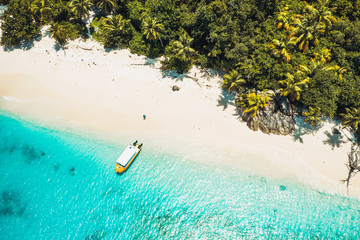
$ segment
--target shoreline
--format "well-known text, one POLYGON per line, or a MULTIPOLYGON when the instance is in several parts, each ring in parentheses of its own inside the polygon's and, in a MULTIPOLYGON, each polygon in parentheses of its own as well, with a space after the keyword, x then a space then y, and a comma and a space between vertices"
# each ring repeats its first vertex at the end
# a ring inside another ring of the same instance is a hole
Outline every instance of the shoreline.
MULTIPOLYGON (((350 149, 349 143, 343 142, 339 148, 323 143, 328 139, 324 131, 331 131, 332 123, 324 123, 324 127, 313 135, 309 133, 301 136, 303 143, 294 140, 292 136, 268 135, 250 130, 246 125, 238 120, 235 107, 226 99, 220 87, 221 81, 220 76, 210 76, 194 68, 188 74, 193 78, 198 78, 197 82, 187 76, 180 80, 165 76, 160 72, 158 62, 154 63, 144 57, 130 54, 128 50, 114 50, 108 53, 98 44, 91 41, 83 42, 79 41, 71 42, 67 50, 54 51, 54 41, 45 36, 40 42, 36 42, 33 48, 26 51, 18 49, 8 52, 0 49, 0 108, 11 113, 22 116, 27 115, 51 125, 67 126, 97 133, 114 142, 124 137, 142 139, 149 148, 165 151, 179 155, 184 154, 190 158, 205 164, 209 161, 243 169, 249 169, 260 175, 268 177, 290 179, 310 186, 321 191, 346 195, 346 185, 338 182, 347 176, 347 153, 350 149), (181 90, 174 92, 170 89, 174 85, 178 85, 181 90), (146 120, 141 119, 143 114, 147 116, 146 120)), ((349 196, 360 198, 360 177, 356 176, 350 181, 349 196)))

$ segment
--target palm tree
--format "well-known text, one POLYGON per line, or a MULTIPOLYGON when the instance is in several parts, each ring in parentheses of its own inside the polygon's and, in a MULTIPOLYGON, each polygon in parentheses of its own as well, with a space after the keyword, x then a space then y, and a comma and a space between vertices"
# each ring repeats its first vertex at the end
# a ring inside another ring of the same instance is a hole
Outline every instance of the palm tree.
POLYGON ((287 4, 286 4, 279 13, 277 20, 279 21, 277 25, 277 29, 285 28, 286 32, 289 29, 290 25, 289 17, 290 19, 289 12, 289 8, 287 4))
POLYGON ((313 58, 311 58, 310 63, 308 66, 304 65, 299 65, 297 74, 304 74, 311 78, 312 77, 314 76, 316 70, 333 71, 334 71, 332 68, 328 67, 324 67, 324 64, 331 59, 331 54, 329 49, 323 49, 319 52, 321 53, 314 53, 315 57, 313 58), (316 60, 319 58, 320 58, 320 60, 316 60))
POLYGON ((314 44, 315 46, 319 44, 319 41, 317 37, 319 33, 324 33, 324 25, 323 23, 319 23, 310 17, 304 17, 301 19, 294 19, 293 25, 295 26, 291 31, 289 35, 289 44, 298 45, 299 50, 303 51, 304 52, 308 50, 310 43, 314 44))
POLYGON ((329 62, 331 59, 331 50, 327 48, 324 48, 320 50, 320 53, 314 53, 314 55, 315 59, 316 59, 320 58, 320 60, 322 63, 329 62))
POLYGON ((341 122, 344 127, 350 127, 354 132, 358 132, 360 123, 360 108, 351 108, 353 109, 346 108, 346 113, 343 113, 339 115, 342 116, 341 122))
POLYGON ((58 22, 54 22, 50 27, 49 31, 50 33, 51 38, 55 39, 61 46, 64 46, 66 43, 68 38, 66 30, 63 25, 59 24, 58 22))
POLYGON ((46 23, 51 20, 52 14, 52 5, 50 1, 48 0, 34 0, 30 5, 30 9, 33 14, 39 19, 41 23, 46 23))
POLYGON ((238 100, 237 98, 236 104, 244 109, 243 113, 248 113, 252 114, 250 116, 251 118, 255 117, 258 110, 266 107, 269 100, 270 100, 269 96, 266 96, 263 91, 259 94, 255 92, 250 92, 248 93, 241 94, 238 100))
POLYGON ((347 73, 347 69, 343 67, 337 66, 339 65, 335 65, 330 67, 325 67, 324 70, 333 71, 335 75, 339 76, 339 79, 342 80, 343 75, 346 71, 347 73))
POLYGON ((317 0, 318 4, 317 8, 316 8, 312 5, 307 4, 304 9, 311 17, 316 19, 320 22, 324 23, 327 28, 330 29, 334 23, 337 23, 337 19, 334 16, 333 17, 331 11, 335 9, 332 9, 328 8, 328 6, 330 2, 329 0, 317 0))
POLYGON ((82 19, 85 17, 89 17, 90 6, 92 5, 91 0, 72 0, 69 2, 69 6, 71 10, 78 19, 82 19))
POLYGON ((162 24, 157 22, 156 19, 146 18, 143 22, 144 35, 146 36, 146 39, 153 40, 159 39, 162 47, 164 47, 161 38, 160 33, 163 29, 163 25, 162 24))
POLYGON ((299 70, 298 69, 297 74, 304 74, 309 77, 313 77, 314 73, 315 75, 315 70, 319 69, 323 66, 323 62, 319 61, 318 61, 314 58, 313 57, 310 61, 310 65, 308 66, 304 65, 300 65, 298 66, 299 70))
POLYGON ((193 38, 190 37, 188 33, 184 31, 180 36, 179 39, 179 41, 174 41, 176 42, 175 44, 177 47, 177 56, 180 60, 185 61, 186 61, 196 54, 196 50, 192 48, 190 46, 193 41, 193 38))
POLYGON ((274 39, 270 45, 269 43, 269 47, 273 49, 275 49, 274 54, 276 56, 281 56, 286 60, 284 61, 289 62, 291 59, 291 54, 287 51, 285 43, 278 40, 279 39, 274 39))
POLYGON ((299 74, 294 76, 293 74, 287 73, 286 74, 287 78, 284 80, 279 81, 280 84, 284 86, 284 88, 280 88, 281 92, 281 96, 289 96, 290 100, 293 102, 297 101, 300 99, 301 93, 306 86, 307 88, 307 83, 309 82, 309 78, 302 79, 299 74))
POLYGON ((224 75, 224 79, 223 88, 228 90, 230 94, 234 93, 235 92, 240 93, 243 89, 243 85, 245 85, 247 81, 240 76, 242 75, 237 72, 239 71, 233 70, 229 73, 224 75))
POLYGON ((125 25, 128 20, 124 20, 122 15, 119 14, 119 15, 112 16, 105 19, 103 25, 105 31, 115 32, 120 31, 118 32, 122 31, 125 25))
POLYGON ((313 128, 316 127, 317 124, 321 122, 321 118, 320 120, 321 115, 320 112, 320 108, 316 107, 316 108, 309 107, 309 110, 306 112, 301 113, 306 117, 304 120, 304 122, 311 124, 313 128))
POLYGON ((97 3, 97 7, 101 9, 105 14, 110 14, 117 6, 116 1, 112 0, 101 0, 97 3))

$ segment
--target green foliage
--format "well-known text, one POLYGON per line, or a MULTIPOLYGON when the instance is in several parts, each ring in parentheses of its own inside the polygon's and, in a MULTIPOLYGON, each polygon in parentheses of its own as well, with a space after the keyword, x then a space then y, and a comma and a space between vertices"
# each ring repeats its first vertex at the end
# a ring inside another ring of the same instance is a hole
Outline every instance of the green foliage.
POLYGON ((73 23, 65 21, 61 21, 63 22, 56 22, 52 23, 49 30, 50 34, 50 36, 56 40, 61 46, 63 46, 67 44, 69 40, 74 40, 84 34, 86 28, 84 24, 78 23, 73 23))
POLYGON ((359 134, 360 116, 360 108, 350 108, 352 109, 346 108, 346 113, 344 113, 340 114, 342 118, 341 121, 343 126, 346 127, 350 127, 354 132, 358 132, 359 134))
POLYGON ((321 122, 320 116, 321 118, 320 109, 318 106, 317 108, 309 107, 309 110, 302 113, 306 118, 304 120, 305 123, 311 124, 313 128, 315 128, 317 124, 321 122))
POLYGON ((307 106, 310 106, 321 109, 321 113, 326 116, 333 117, 337 110, 337 103, 340 92, 339 82, 339 78, 332 73, 328 71, 321 70, 317 70, 308 85, 308 87, 303 93, 303 98, 302 102, 307 106))
POLYGON ((132 39, 129 43, 130 52, 135 54, 149 56, 150 54, 150 44, 147 44, 144 39, 142 33, 139 33, 135 31, 134 35, 132 39))
POLYGON ((71 0, 69 3, 69 8, 70 8, 72 13, 74 14, 77 19, 81 19, 85 18, 89 16, 90 7, 92 4, 91 5, 91 0, 71 0))
POLYGON ((145 18, 143 22, 144 36, 145 34, 146 39, 151 40, 157 40, 157 38, 160 42, 162 47, 164 47, 163 43, 162 42, 160 33, 163 31, 164 26, 155 19, 152 19, 148 17, 149 18, 145 18))
POLYGON ((187 1, 171 0, 12 0, 8 4, 8 8, 2 16, 2 31, 1 44, 7 46, 16 46, 23 41, 32 40, 40 31, 40 26, 48 23, 53 38, 62 45, 77 37, 86 35, 86 24, 82 21, 89 16, 90 7, 96 6, 99 10, 91 25, 94 38, 108 48, 130 48, 131 52, 152 57, 163 57, 162 70, 177 70, 181 72, 189 70, 193 64, 226 72, 223 87, 231 92, 240 92, 244 89, 255 89, 260 91, 266 89, 277 90, 280 86, 283 95, 288 96, 294 103, 315 109, 320 108, 320 114, 327 116, 337 116, 348 108, 358 108, 360 104, 360 0, 310 0, 306 2, 298 0, 257 0, 251 1, 215 0, 187 1), (115 15, 106 17, 109 13, 115 15))
POLYGON ((188 71, 192 66, 197 53, 191 46, 193 40, 186 31, 182 31, 179 36, 179 40, 173 41, 167 46, 165 51, 166 57, 162 62, 163 66, 162 65, 162 70, 177 70, 180 72, 188 71))
POLYGON ((233 70, 229 73, 224 75, 224 82, 222 87, 227 90, 228 90, 230 94, 235 92, 240 93, 242 92, 243 88, 243 86, 246 84, 246 80, 242 78, 241 74, 240 74, 235 70, 233 70))
POLYGON ((117 4, 115 0, 98 0, 97 4, 96 4, 99 9, 101 9, 101 11, 105 14, 109 14, 113 12, 117 7, 117 4))
POLYGON ((240 95, 236 102, 238 106, 239 106, 244 109, 243 113, 248 113, 252 114, 250 116, 251 118, 255 117, 258 110, 259 109, 264 108, 268 105, 267 104, 270 99, 264 92, 258 93, 254 92, 250 92, 248 93, 244 93, 240 95))
POLYGON ((123 16, 119 14, 120 15, 115 15, 108 17, 100 19, 98 24, 94 24, 98 26, 97 32, 94 37, 99 41, 107 48, 118 48, 116 47, 129 48, 129 43, 132 38, 133 34, 133 28, 130 21, 123 18, 123 16))
POLYGON ((0 44, 6 46, 15 46, 20 44, 21 42, 26 41, 33 40, 36 36, 40 34, 40 24, 35 19, 30 9, 31 4, 30 0, 12 0, 7 9, 0 18, 2 22, 1 26, 2 34, 0 44))
POLYGON ((295 75, 288 73, 287 72, 286 77, 288 77, 284 80, 279 81, 279 83, 283 86, 285 87, 281 88, 280 87, 281 92, 281 96, 289 96, 289 97, 292 102, 299 101, 301 96, 301 92, 308 86, 309 80, 309 79, 305 77, 305 79, 303 74, 295 74, 295 75))

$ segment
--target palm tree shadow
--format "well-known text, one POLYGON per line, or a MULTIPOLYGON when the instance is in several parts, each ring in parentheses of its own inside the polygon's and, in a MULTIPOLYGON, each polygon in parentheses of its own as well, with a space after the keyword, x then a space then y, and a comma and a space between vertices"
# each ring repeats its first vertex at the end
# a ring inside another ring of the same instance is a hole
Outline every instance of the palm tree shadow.
POLYGON ((304 122, 302 121, 306 118, 305 117, 299 116, 297 117, 295 117, 296 127, 292 134, 293 141, 298 141, 301 143, 303 143, 304 142, 302 136, 310 134, 315 134, 323 125, 322 123, 318 124, 317 125, 314 129, 312 126, 313 125, 304 122))
POLYGON ((334 129, 332 133, 331 133, 328 131, 326 131, 324 132, 328 139, 324 140, 323 143, 326 144, 330 145, 332 148, 333 151, 335 147, 338 148, 344 143, 346 143, 347 142, 343 140, 343 136, 342 135, 339 131, 334 129))
POLYGON ((175 82, 179 81, 183 81, 184 78, 188 77, 187 73, 186 72, 180 73, 176 72, 178 71, 174 71, 164 70, 166 71, 162 71, 162 77, 165 78, 167 77, 172 79, 176 81, 175 82))
POLYGON ((219 98, 217 101, 218 102, 217 106, 221 106, 223 107, 223 111, 228 108, 229 105, 234 106, 236 106, 235 102, 235 98, 234 94, 229 94, 228 91, 227 91, 223 89, 219 98))
POLYGON ((223 76, 224 74, 216 70, 209 68, 202 68, 200 72, 201 76, 201 78, 209 79, 216 76, 223 76))
POLYGON ((155 64, 157 60, 155 59, 150 58, 146 58, 145 61, 144 65, 151 66, 151 67, 155 66, 155 64))

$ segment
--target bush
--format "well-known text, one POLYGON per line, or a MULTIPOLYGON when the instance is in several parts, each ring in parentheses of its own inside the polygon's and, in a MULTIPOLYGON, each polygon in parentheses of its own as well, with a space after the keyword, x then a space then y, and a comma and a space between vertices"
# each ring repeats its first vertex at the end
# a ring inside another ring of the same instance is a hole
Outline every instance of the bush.
POLYGON ((26 1, 20 0, 13 0, 0 18, 3 22, 1 25, 2 35, 1 39, 0 44, 6 46, 16 46, 25 41, 33 40, 36 36, 40 34, 40 26, 35 20, 32 14, 27 5, 26 1))
POLYGON ((144 55, 149 56, 150 50, 150 45, 145 42, 141 33, 135 32, 131 41, 129 42, 130 52, 136 54, 140 55, 144 55))

